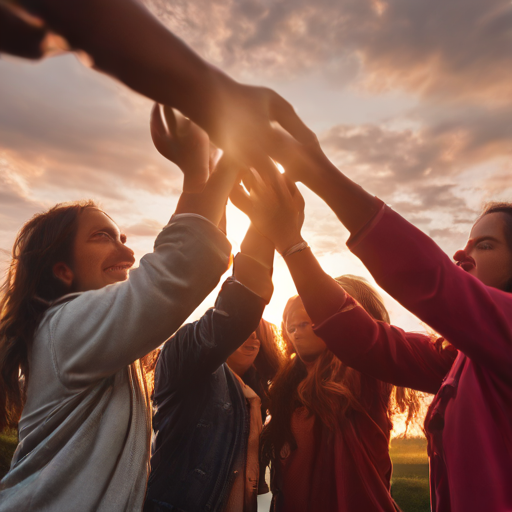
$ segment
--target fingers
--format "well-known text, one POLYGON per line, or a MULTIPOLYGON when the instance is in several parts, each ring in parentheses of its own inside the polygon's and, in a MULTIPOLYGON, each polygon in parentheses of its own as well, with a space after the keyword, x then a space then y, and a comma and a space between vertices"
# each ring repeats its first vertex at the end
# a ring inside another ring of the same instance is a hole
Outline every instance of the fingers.
POLYGON ((222 156, 222 150, 221 150, 214 145, 214 144, 210 142, 209 147, 209 176, 213 172, 220 160, 222 156))
POLYGON ((171 106, 164 105, 159 105, 159 109, 160 117, 162 121, 162 125, 164 125, 166 130, 171 136, 176 137, 178 136, 177 131, 177 122, 175 114, 171 106))
POLYGON ((236 207, 251 218, 253 208, 250 196, 246 193, 242 186, 238 183, 233 186, 229 198, 235 207, 236 207))
POLYGON ((155 104, 151 114, 150 128, 152 139, 156 148, 164 157, 178 165, 184 174, 183 191, 189 193, 198 193, 203 189, 208 179, 209 173, 216 163, 217 156, 215 151, 210 151, 210 142, 207 134, 198 126, 178 112, 167 106, 155 104))
POLYGON ((256 170, 259 175, 266 184, 272 186, 276 184, 278 175, 280 174, 274 162, 269 156, 264 153, 260 151, 252 151, 250 162, 251 167, 256 170))
POLYGON ((298 141, 302 144, 308 146, 318 146, 318 140, 315 133, 307 127, 307 126, 296 113, 292 105, 274 91, 271 91, 270 108, 270 113, 271 119, 276 121, 289 133, 298 141))
POLYGON ((150 131, 153 142, 160 154, 169 160, 176 161, 176 150, 177 150, 175 141, 169 137, 166 124, 164 123, 164 119, 162 115, 162 106, 155 102, 151 112, 150 123, 150 131))
POLYGON ((283 178, 296 206, 298 211, 303 211, 305 207, 305 201, 294 181, 289 178, 285 175, 283 175, 283 178))
POLYGON ((206 187, 208 193, 215 194, 222 198, 226 201, 235 183, 239 180, 239 176, 242 169, 237 163, 225 156, 223 156, 214 170, 207 182, 206 187))

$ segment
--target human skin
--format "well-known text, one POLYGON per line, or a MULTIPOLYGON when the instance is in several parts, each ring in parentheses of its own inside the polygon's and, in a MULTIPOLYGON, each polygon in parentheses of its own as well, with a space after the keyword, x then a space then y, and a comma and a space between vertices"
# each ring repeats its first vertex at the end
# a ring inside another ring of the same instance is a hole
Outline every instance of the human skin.
MULTIPOLYGON (((269 156, 275 158, 281 138, 271 124, 274 120, 297 140, 306 145, 317 145, 316 136, 299 118, 290 104, 271 89, 240 84, 202 59, 161 23, 138 0, 41 0, 37 2, 26 0, 19 3, 41 20, 40 26, 31 37, 31 46, 27 48, 12 35, 0 37, 0 50, 16 53, 15 45, 20 45, 17 54, 36 58, 42 55, 41 47, 46 31, 55 33, 64 38, 71 48, 86 53, 96 69, 112 76, 134 90, 159 103, 174 107, 204 129, 215 144, 243 165, 253 167, 269 177, 275 167, 269 156)), ((0 12, 0 25, 11 13, 2 8, 0 12)), ((35 31, 27 26, 23 29, 31 34, 35 31)))
MULTIPOLYGON (((78 218, 73 249, 72 265, 60 262, 53 266, 53 272, 67 287, 71 293, 97 289, 127 279, 129 269, 135 261, 133 251, 125 246, 126 238, 115 223, 107 214, 96 208, 86 208, 78 218)), ((192 213, 203 216, 217 226, 224 215, 226 201, 239 173, 238 167, 225 156, 212 171, 211 177, 204 188, 198 192, 183 192, 180 197, 175 214, 192 213)), ((256 260, 260 260, 272 267, 273 247, 268 240, 261 240, 261 235, 250 229, 245 243, 255 247, 250 254, 256 260)), ((199 129, 194 131, 193 141, 187 140, 185 146, 182 139, 174 140, 177 154, 184 156, 177 161, 185 168, 201 165, 199 161, 184 157, 189 149, 188 144, 195 141, 199 147, 206 147, 207 153, 209 143, 207 135, 199 129)), ((166 137, 172 137, 171 133, 166 137)))
POLYGON ((73 249, 73 262, 70 267, 64 263, 57 263, 54 267, 54 274, 59 278, 69 287, 70 291, 77 292, 99 289, 107 285, 127 280, 129 270, 133 265, 135 260, 133 251, 125 245, 126 236, 121 233, 118 227, 109 216, 100 210, 92 207, 84 209, 78 220, 73 249))
POLYGON ((286 318, 286 331, 298 355, 303 362, 308 363, 314 361, 320 354, 326 350, 326 346, 322 339, 314 334, 312 322, 303 306, 299 297, 297 297, 293 306, 286 318))
MULTIPOLYGON (((307 150, 288 137, 281 149, 286 175, 295 181, 301 181, 324 200, 351 234, 356 234, 372 219, 381 206, 381 202, 338 170, 319 149, 307 150)), ((468 244, 462 252, 458 251, 454 256, 457 261, 464 260, 461 266, 487 285, 502 289, 512 280, 512 252, 506 242, 504 213, 485 214, 473 227, 468 244)), ((310 248, 287 256, 285 260, 306 310, 316 326, 334 314, 342 307, 345 300, 345 292, 334 280, 323 271, 310 248)), ((282 254, 288 248, 303 241, 296 219, 300 203, 295 192, 295 213, 292 199, 276 201, 273 195, 265 195, 265 185, 255 181, 257 188, 238 205, 250 216, 263 218, 270 211, 282 220, 279 226, 270 227, 260 222, 259 228, 263 234, 276 243, 276 247, 282 254)))
POLYGON ((506 238, 506 228, 505 213, 500 212, 486 214, 475 223, 470 233, 469 239, 465 247, 454 254, 454 260, 466 271, 477 278, 485 284, 503 290, 508 286, 512 278, 512 252, 506 238))
POLYGON ((228 357, 227 362, 228 366, 241 378, 253 364, 259 352, 261 344, 259 339, 257 337, 256 332, 253 332, 239 348, 228 357))

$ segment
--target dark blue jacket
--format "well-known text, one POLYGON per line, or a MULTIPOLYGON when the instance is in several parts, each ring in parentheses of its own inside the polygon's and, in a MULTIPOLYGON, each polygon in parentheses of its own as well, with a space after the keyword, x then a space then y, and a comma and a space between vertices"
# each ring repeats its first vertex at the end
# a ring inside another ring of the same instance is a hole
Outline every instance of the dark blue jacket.
POLYGON ((186 512, 221 511, 226 504, 234 477, 233 468, 236 460, 245 456, 249 422, 247 407, 241 387, 225 361, 250 335, 257 327, 265 306, 264 300, 232 278, 228 278, 219 294, 214 308, 207 311, 200 320, 184 326, 164 345, 155 372, 154 406, 156 411, 153 421, 154 436, 152 449, 151 472, 148 483, 145 511, 182 511, 186 512))

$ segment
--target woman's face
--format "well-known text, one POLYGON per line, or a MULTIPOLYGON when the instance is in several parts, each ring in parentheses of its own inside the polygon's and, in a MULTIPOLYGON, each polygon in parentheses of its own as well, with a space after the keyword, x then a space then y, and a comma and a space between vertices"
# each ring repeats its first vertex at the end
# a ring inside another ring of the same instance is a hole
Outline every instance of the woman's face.
POLYGON ((109 284, 127 280, 128 272, 135 262, 133 251, 124 245, 126 238, 120 231, 117 225, 103 212, 94 208, 86 208, 79 217, 73 252, 73 264, 71 268, 64 264, 57 264, 54 268, 55 274, 75 291, 85 291, 99 289, 109 284))
POLYGON ((231 354, 227 360, 227 362, 231 369, 241 377, 245 374, 245 373, 254 363, 260 349, 260 341, 257 337, 256 332, 253 332, 250 336, 235 352, 231 354))
POLYGON ((314 333, 311 320, 307 314, 301 302, 298 300, 286 319, 286 330, 291 341, 299 357, 305 362, 313 362, 326 348, 325 342, 314 333))
POLYGON ((497 212, 484 215, 481 219, 476 222, 471 231, 470 236, 465 248, 456 252, 454 256, 455 261, 466 271, 476 277, 485 284, 502 290, 506 289, 512 278, 512 253, 506 240, 506 228, 505 213, 497 212))

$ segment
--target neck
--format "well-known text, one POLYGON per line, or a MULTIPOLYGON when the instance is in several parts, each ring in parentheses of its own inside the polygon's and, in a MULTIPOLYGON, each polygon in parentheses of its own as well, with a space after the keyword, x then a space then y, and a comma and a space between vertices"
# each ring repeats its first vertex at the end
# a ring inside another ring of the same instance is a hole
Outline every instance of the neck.
POLYGON ((314 360, 306 361, 303 360, 304 365, 305 365, 308 375, 313 371, 314 365, 315 367, 316 357, 314 360))
POLYGON ((248 365, 239 365, 235 363, 228 361, 227 363, 230 369, 240 377, 242 378, 252 365, 246 366, 248 365))

